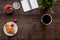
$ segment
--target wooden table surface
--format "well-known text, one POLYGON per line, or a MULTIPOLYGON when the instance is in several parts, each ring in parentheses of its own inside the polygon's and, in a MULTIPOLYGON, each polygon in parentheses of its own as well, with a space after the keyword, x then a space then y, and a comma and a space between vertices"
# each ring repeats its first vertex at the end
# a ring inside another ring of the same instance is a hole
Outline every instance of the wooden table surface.
MULTIPOLYGON (((14 11, 11 15, 3 14, 5 13, 0 11, 0 40, 60 40, 60 0, 57 0, 56 4, 53 6, 53 8, 55 12, 55 14, 50 13, 49 11, 45 13, 47 13, 50 14, 53 18, 53 23, 52 21, 51 25, 47 26, 44 26, 41 22, 41 16, 44 14, 42 13, 41 13, 39 9, 32 10, 28 12, 24 13, 21 5, 21 8, 18 10, 14 10, 14 11), (18 20, 16 24, 18 25, 18 29, 19 29, 17 34, 12 37, 6 36, 3 31, 3 28, 5 23, 13 21, 14 18, 18 18, 16 19, 18 20)), ((3 10, 3 8, 7 3, 12 4, 12 3, 18 1, 16 2, 21 2, 18 0, 0 0, 0 10, 3 10)))

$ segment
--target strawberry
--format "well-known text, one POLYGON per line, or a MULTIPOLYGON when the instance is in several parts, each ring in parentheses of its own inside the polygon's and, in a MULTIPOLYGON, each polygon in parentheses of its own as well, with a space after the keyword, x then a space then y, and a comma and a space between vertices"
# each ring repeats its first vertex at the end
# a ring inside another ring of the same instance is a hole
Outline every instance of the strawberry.
POLYGON ((11 24, 11 27, 14 27, 14 24, 11 24))
POLYGON ((14 22, 17 22, 17 19, 15 17, 14 22))

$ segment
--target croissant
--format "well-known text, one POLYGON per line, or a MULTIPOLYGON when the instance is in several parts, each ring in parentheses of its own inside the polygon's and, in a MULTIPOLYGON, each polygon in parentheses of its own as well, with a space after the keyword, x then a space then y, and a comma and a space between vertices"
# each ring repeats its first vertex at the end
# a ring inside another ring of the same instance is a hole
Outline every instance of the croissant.
POLYGON ((14 27, 13 27, 9 24, 5 24, 6 30, 9 34, 15 34, 15 32, 14 27))

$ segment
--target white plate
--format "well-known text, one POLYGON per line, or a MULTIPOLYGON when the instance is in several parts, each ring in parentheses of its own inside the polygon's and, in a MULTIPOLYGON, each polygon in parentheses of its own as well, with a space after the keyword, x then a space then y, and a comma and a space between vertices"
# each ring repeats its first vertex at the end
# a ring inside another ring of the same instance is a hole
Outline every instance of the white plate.
POLYGON ((11 22, 6 22, 9 24, 14 24, 15 34, 11 34, 7 33, 5 26, 5 24, 3 28, 4 33, 8 36, 13 36, 17 33, 18 29, 17 25, 15 24, 17 23, 11 22))
POLYGON ((20 7, 20 3, 18 2, 14 2, 13 5, 14 10, 15 9, 19 9, 20 7))

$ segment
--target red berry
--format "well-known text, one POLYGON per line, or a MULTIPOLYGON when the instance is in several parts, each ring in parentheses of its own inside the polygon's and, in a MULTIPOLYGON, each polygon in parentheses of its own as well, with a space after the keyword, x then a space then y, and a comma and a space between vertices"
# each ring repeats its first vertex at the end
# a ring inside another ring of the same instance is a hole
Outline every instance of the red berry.
POLYGON ((12 6, 7 6, 7 9, 10 9, 11 7, 12 6))
POLYGON ((5 10, 8 11, 10 10, 6 8, 5 10))
POLYGON ((14 22, 17 22, 17 19, 14 19, 14 22))
POLYGON ((14 24, 11 24, 12 27, 14 27, 14 24))

